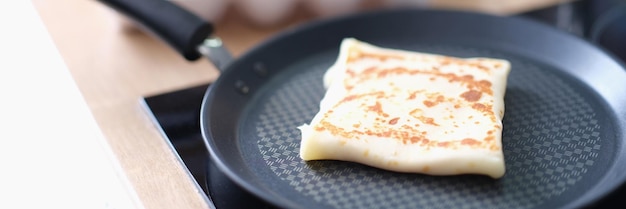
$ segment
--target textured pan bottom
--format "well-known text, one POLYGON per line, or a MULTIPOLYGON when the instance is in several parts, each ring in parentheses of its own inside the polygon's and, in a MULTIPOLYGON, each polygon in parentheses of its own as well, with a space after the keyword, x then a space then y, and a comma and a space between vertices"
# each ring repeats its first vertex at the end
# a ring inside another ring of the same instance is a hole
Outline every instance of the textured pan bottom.
POLYGON ((300 62, 288 69, 292 73, 286 73, 264 88, 240 124, 240 131, 257 134, 256 143, 240 143, 245 150, 258 150, 243 155, 250 162, 265 161, 250 166, 265 178, 276 179, 270 186, 282 191, 292 191, 289 198, 302 202, 316 202, 322 207, 346 208, 553 208, 565 203, 562 198, 575 198, 583 193, 588 185, 593 185, 591 177, 604 172, 607 168, 596 166, 599 159, 609 159, 613 148, 606 143, 616 140, 601 131, 606 122, 602 118, 608 114, 597 97, 587 86, 557 70, 515 57, 484 50, 468 48, 421 45, 414 47, 420 51, 465 57, 484 56, 508 59, 512 64, 505 98, 506 110, 504 119, 503 144, 507 170, 505 176, 498 180, 476 175, 446 176, 430 176, 418 174, 404 174, 382 170, 350 162, 330 161, 303 162, 298 156, 300 133, 296 127, 309 121, 318 110, 319 101, 323 97, 322 76, 326 69, 335 59, 335 54, 329 52, 300 62))

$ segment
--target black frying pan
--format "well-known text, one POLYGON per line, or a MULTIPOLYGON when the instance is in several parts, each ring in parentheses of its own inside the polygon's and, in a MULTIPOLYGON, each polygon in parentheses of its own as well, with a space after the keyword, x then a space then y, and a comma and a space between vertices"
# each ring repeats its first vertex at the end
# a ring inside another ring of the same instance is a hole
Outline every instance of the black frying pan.
MULTIPOLYGON (((576 37, 525 19, 463 12, 403 9, 373 12, 313 23, 283 33, 269 40, 227 65, 205 96, 201 114, 202 131, 212 159, 220 169, 236 183, 253 194, 279 207, 290 208, 578 208, 592 205, 622 184, 626 178, 626 151, 624 147, 626 124, 626 72, 623 66, 605 52, 576 37), (295 127, 308 122, 318 110, 319 102, 323 95, 322 74, 335 60, 340 42, 345 37, 353 37, 380 46, 464 57, 483 56, 506 59, 512 63, 505 99, 506 111, 504 120, 503 141, 507 172, 503 178, 496 180, 480 175, 436 176, 396 173, 348 162, 332 161, 303 162, 298 156, 300 132, 295 127)), ((198 58, 197 48, 208 34, 207 24, 164 1, 147 1, 101 0, 111 6, 140 20, 188 58, 198 58)), ((211 55, 210 47, 203 46, 204 53, 211 55)))

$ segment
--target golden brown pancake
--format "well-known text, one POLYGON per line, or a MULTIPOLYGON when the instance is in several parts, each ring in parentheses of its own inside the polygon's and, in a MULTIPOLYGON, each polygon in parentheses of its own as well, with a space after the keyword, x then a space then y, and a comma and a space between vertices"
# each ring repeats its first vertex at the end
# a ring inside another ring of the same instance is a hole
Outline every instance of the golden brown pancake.
POLYGON ((497 178, 504 176, 505 166, 502 149, 502 119, 504 115, 504 97, 510 65, 506 60, 487 58, 462 58, 377 47, 348 37, 342 43, 337 61, 326 73, 323 81, 327 91, 320 104, 320 110, 310 122, 299 127, 302 134, 300 155, 303 160, 339 160, 356 162, 387 170, 434 175, 482 174, 497 178))

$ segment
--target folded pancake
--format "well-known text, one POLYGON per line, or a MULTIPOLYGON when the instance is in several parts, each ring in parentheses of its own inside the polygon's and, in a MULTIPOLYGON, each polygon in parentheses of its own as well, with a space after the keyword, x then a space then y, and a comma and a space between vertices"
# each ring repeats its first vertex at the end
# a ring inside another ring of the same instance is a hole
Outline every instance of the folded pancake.
POLYGON ((498 178, 504 175, 505 167, 502 149, 502 119, 504 115, 504 97, 510 65, 506 60, 487 58, 461 58, 377 47, 348 37, 342 43, 337 61, 324 75, 324 86, 328 89, 320 104, 320 110, 309 123, 299 127, 302 134, 300 157, 304 160, 337 160, 357 162, 386 170, 434 175, 480 174, 498 178))

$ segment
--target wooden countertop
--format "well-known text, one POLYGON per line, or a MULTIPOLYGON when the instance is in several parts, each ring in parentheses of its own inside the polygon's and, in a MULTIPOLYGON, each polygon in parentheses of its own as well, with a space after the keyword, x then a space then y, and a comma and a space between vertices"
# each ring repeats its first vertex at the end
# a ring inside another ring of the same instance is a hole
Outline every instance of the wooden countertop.
MULTIPOLYGON (((209 208, 205 198, 169 144, 140 103, 142 97, 176 90, 211 82, 217 78, 219 72, 206 60, 189 63, 159 40, 140 32, 126 32, 120 28, 118 15, 96 1, 74 0, 32 0, 34 5, 64 60, 98 125, 142 204, 146 208, 209 208)), ((291 20, 284 24, 270 28, 253 27, 232 8, 217 26, 217 35, 222 38, 228 48, 236 57, 277 32, 312 19, 312 15, 306 12, 295 12, 291 20)), ((532 0, 522 1, 478 0, 466 1, 442 0, 434 2, 436 6, 460 9, 468 9, 498 14, 509 14, 551 5, 560 1, 556 0, 532 0)))

